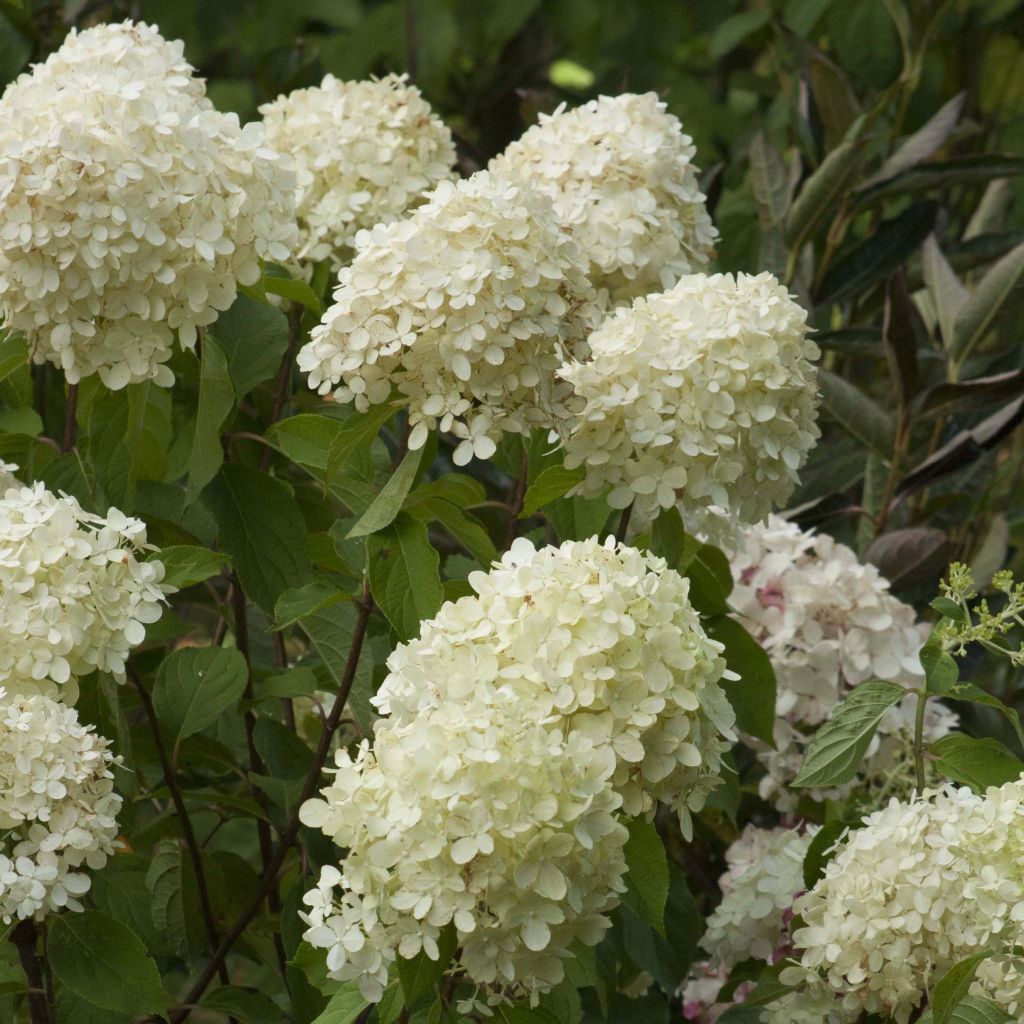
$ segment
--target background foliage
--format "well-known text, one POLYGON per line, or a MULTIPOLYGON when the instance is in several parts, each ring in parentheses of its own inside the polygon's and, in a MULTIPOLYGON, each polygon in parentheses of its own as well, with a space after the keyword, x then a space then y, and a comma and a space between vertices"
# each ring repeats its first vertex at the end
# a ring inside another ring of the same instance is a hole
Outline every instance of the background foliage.
MULTIPOLYGON (((718 269, 776 272, 807 307, 823 348, 823 437, 793 506, 800 524, 821 526, 879 565, 901 597, 926 606, 948 561, 964 559, 983 583, 1002 567, 1024 569, 1024 352, 1018 327, 1024 244, 1024 5, 1018 0, 691 0, 646 0, 291 0, 287 3, 144 0, 132 3, 0 2, 0 86, 58 44, 68 25, 133 16, 183 40, 216 105, 251 119, 258 104, 331 72, 344 79, 407 70, 458 134, 462 171, 478 169, 542 111, 604 92, 658 90, 693 136, 720 242, 718 269)), ((140 690, 86 679, 79 707, 126 759, 117 784, 128 795, 121 821, 130 848, 94 878, 91 915, 63 917, 48 939, 60 988, 59 1020, 118 1024, 154 1007, 160 991, 185 992, 207 957, 202 908, 165 771, 168 758, 187 797, 218 926, 245 914, 259 890, 260 853, 271 832, 285 831, 313 764, 317 692, 353 684, 348 739, 369 724, 368 697, 382 676, 385 654, 500 550, 519 502, 538 537, 584 537, 607 525, 604 505, 566 499, 556 463, 540 440, 531 448, 526 496, 508 490, 521 462, 518 443, 463 476, 452 472, 445 447, 403 459, 397 425, 324 408, 300 385, 279 423, 278 367, 290 344, 288 317, 255 294, 241 299, 212 328, 202 363, 178 352, 173 392, 140 385, 112 394, 88 381, 79 391, 76 451, 61 455, 46 441, 64 430, 63 381, 47 368, 28 371, 17 338, 0 345, 0 455, 96 509, 112 504, 146 519, 182 592, 134 659, 140 690), (82 973, 81 943, 99 948, 109 918, 138 937, 108 936, 119 957, 82 973), (367 621, 359 583, 368 552, 371 593, 382 613, 367 621), (368 628, 361 658, 345 665, 351 636, 368 628), (231 629, 235 648, 203 647, 231 629), (241 699, 251 718, 221 714, 241 699), (159 732, 147 726, 146 701, 154 705, 159 732)), ((585 1002, 549 1006, 549 1017, 507 1015, 507 1023, 550 1020, 666 1021, 671 994, 692 959, 724 845, 753 798, 736 790, 703 817, 694 843, 654 871, 668 893, 663 932, 651 926, 642 890, 629 895, 607 963, 582 965, 585 1002), (661 989, 627 1003, 604 980, 649 971, 661 989)), ((298 860, 236 945, 229 986, 211 990, 195 1020, 283 1021, 349 1022, 361 1013, 320 992, 313 962, 304 972, 296 907, 307 884, 298 860)), ((982 652, 970 665, 970 677, 1012 706, 1024 704, 1018 672, 982 652)), ((309 327, 319 317, 326 281, 306 290, 268 279, 309 327)), ((1020 748, 1005 715, 970 705, 968 727, 1020 748)), ((0 1019, 15 1020, 22 977, 14 961, 0 965, 0 1019)), ((302 829, 303 856, 315 864, 335 855, 322 835, 302 829)), ((702 591, 712 615, 724 607, 710 569, 702 591)), ((402 979, 403 992, 426 994, 435 982, 402 979)), ((428 998, 414 1019, 437 1020, 428 998)))

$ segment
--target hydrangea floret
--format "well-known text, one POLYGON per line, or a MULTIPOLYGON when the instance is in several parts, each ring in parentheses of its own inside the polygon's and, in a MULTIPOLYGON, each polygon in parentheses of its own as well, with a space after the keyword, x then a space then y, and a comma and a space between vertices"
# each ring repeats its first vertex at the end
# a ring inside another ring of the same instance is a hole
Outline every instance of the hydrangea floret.
POLYGON ((566 226, 589 261, 589 279, 614 302, 627 302, 646 293, 670 288, 681 276, 703 270, 712 258, 717 233, 708 214, 693 162, 695 147, 677 119, 655 93, 602 96, 570 110, 563 105, 550 115, 546 114, 488 165, 496 176, 520 175, 547 193, 554 202, 557 218, 566 226))
POLYGON ((42 694, 10 697, 0 686, 0 919, 5 925, 20 919, 41 918, 48 912, 83 909, 79 900, 91 886, 86 869, 101 869, 116 846, 116 816, 123 800, 113 790, 111 767, 114 760, 105 740, 79 721, 76 711, 42 694))
POLYGON ((58 51, 10 84, 0 99, 0 319, 29 338, 33 360, 59 366, 71 384, 96 373, 112 389, 147 380, 169 387, 174 378, 168 365, 175 333, 183 347, 193 346, 198 328, 211 323, 233 303, 238 285, 257 282, 262 259, 286 260, 295 248, 294 174, 266 142, 259 122, 241 126, 236 115, 216 112, 182 55, 182 44, 164 41, 154 27, 127 22, 71 31, 58 51))
POLYGON ((366 81, 342 81, 328 74, 318 86, 299 89, 260 107, 270 146, 296 162, 296 206, 300 235, 296 258, 304 264, 330 260, 335 270, 352 257, 358 232, 400 219, 442 180, 452 180, 456 154, 450 131, 407 77, 393 74, 366 81))
POLYGON ((589 358, 568 360, 557 373, 571 386, 578 406, 563 430, 566 467, 585 469, 577 492, 592 498, 611 488, 607 499, 613 508, 633 507, 635 516, 647 518, 679 502, 691 523, 715 505, 730 521, 756 522, 791 496, 799 470, 819 435, 816 423, 817 390, 814 366, 819 349, 807 336, 806 315, 774 277, 765 275, 691 275, 682 278, 670 291, 645 297, 611 313, 589 337, 589 358))

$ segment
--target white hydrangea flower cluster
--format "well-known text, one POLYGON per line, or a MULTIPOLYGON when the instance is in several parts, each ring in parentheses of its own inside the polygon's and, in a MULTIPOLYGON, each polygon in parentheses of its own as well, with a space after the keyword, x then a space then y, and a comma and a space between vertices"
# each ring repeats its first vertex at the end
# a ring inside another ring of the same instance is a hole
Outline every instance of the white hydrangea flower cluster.
MULTIPOLYGON (((789 785, 798 772, 809 738, 856 685, 876 677, 914 687, 924 680, 919 655, 928 627, 916 621, 915 610, 890 594, 888 582, 873 565, 860 563, 854 551, 825 534, 803 531, 797 525, 772 515, 767 522, 744 528, 738 549, 729 555, 735 585, 729 600, 743 623, 768 653, 776 674, 777 695, 774 751, 751 740, 767 773, 761 782, 761 797, 774 801, 781 811, 792 811, 799 796, 789 785)), ((912 742, 916 697, 910 696, 886 714, 861 768, 859 780, 841 787, 807 791, 814 799, 842 799, 856 787, 889 786, 893 795, 909 795, 914 785, 912 742)), ((924 725, 929 743, 956 728, 958 717, 942 705, 930 700, 924 725)))
POLYGON ((384 717, 377 721, 372 751, 365 742, 354 759, 339 750, 335 782, 302 808, 302 818, 348 849, 343 872, 326 867, 316 890, 306 895, 309 942, 328 951, 328 969, 338 979, 357 978, 366 999, 378 1000, 396 952, 409 958, 422 949, 435 959, 442 929, 454 927, 461 966, 487 1002, 539 994, 559 983, 570 942, 598 943, 623 887, 625 829, 615 815, 648 812, 659 798, 676 809, 685 826, 715 783, 734 717, 717 680, 726 672, 720 646, 706 637, 688 600, 688 583, 658 559, 610 541, 572 542, 539 550, 520 538, 492 571, 469 576, 475 594, 446 604, 415 640, 394 650, 375 703, 384 717))
POLYGON ((590 359, 567 361, 557 372, 571 386, 582 408, 565 429, 565 466, 586 468, 578 493, 595 497, 611 486, 608 502, 614 509, 634 505, 634 514, 645 518, 680 501, 690 520, 715 505, 732 520, 753 523, 787 500, 794 487, 798 471, 819 435, 816 423, 816 377, 812 363, 819 351, 806 334, 806 314, 770 274, 685 276, 670 291, 636 300, 631 307, 615 310, 588 339, 590 359))
POLYGON ((350 260, 358 232, 400 218, 442 180, 452 180, 456 155, 451 133, 419 91, 405 76, 393 75, 367 81, 342 81, 328 74, 319 86, 299 89, 260 107, 270 146, 295 160, 297 176, 296 203, 300 235, 296 258, 307 263, 330 259, 335 269, 350 260))
POLYGON ((110 389, 149 379, 164 387, 174 383, 168 361, 176 330, 182 346, 193 346, 198 326, 208 325, 235 300, 237 283, 252 284, 260 277, 260 259, 287 259, 295 247, 294 174, 265 142, 261 124, 240 125, 236 115, 216 112, 182 55, 182 44, 167 42, 150 26, 127 22, 71 32, 56 53, 11 84, 0 99, 0 313, 7 326, 27 334, 35 361, 55 363, 72 383, 96 373, 110 389))
POLYGON ((78 678, 98 668, 124 681, 125 660, 131 648, 144 641, 146 624, 156 622, 162 614, 164 597, 172 589, 161 583, 165 570, 160 560, 140 561, 139 556, 148 549, 145 524, 112 507, 104 517, 85 512, 74 497, 50 493, 40 481, 29 487, 0 474, 0 636, 0 684, 13 694, 44 692, 52 696, 73 685, 78 678))
MULTIPOLYGON (((801 965, 787 968, 781 979, 789 983, 810 974, 841 995, 844 1009, 854 1015, 862 1011, 882 1014, 905 1024, 949 967, 974 954, 1024 944, 1024 779, 978 794, 965 787, 951 786, 909 802, 894 801, 865 820, 864 827, 848 834, 814 889, 797 899, 794 909, 805 925, 793 934, 801 965)), ((983 962, 971 990, 995 1000, 1016 1019, 1024 1005, 1024 973, 1005 956, 983 962)))
POLYGON ((114 791, 110 767, 114 759, 104 739, 78 721, 77 712, 41 694, 10 698, 0 686, 0 920, 5 924, 65 909, 81 910, 78 900, 91 886, 84 868, 100 869, 116 846, 116 816, 123 800, 114 791))
POLYGON ((559 220, 567 227, 590 262, 590 279, 598 288, 607 290, 614 302, 627 302, 648 292, 670 288, 681 276, 703 270, 713 258, 716 235, 692 163, 696 150, 679 121, 653 93, 599 97, 569 111, 563 106, 550 115, 542 114, 537 123, 488 165, 494 175, 521 175, 552 197, 559 220))
POLYGON ((410 449, 422 447, 431 429, 450 431, 461 440, 454 455, 457 464, 491 456, 503 432, 528 433, 533 426, 550 426, 556 409, 554 371, 569 351, 577 351, 596 315, 578 248, 557 224, 549 200, 522 182, 498 180, 482 171, 458 183, 442 182, 409 218, 361 234, 353 264, 341 270, 333 304, 298 355, 298 366, 309 375, 310 387, 344 402, 354 401, 358 410, 387 401, 395 388, 409 407, 410 449))
POLYGON ((727 870, 718 880, 723 899, 707 920, 702 946, 716 963, 730 969, 749 958, 771 963, 789 946, 787 926, 794 899, 804 888, 803 862, 817 828, 812 827, 803 832, 781 828, 764 829, 750 824, 726 851, 727 870))

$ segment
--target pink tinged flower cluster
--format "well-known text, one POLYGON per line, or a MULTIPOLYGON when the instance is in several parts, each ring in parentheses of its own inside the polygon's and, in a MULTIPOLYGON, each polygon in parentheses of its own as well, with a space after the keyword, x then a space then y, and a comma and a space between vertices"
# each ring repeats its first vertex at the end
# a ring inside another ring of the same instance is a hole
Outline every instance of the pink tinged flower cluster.
POLYGON ((194 345, 197 328, 209 324, 234 301, 238 284, 252 284, 259 278, 261 259, 286 260, 296 246, 293 173, 265 141, 262 124, 240 125, 236 115, 216 112, 185 59, 181 42, 167 42, 149 25, 127 22, 71 31, 58 51, 10 84, 0 100, 0 315, 7 326, 28 336, 34 360, 58 365, 72 384, 96 373, 112 390, 147 379, 168 387, 174 380, 168 364, 175 334, 185 348, 194 345))
POLYGON ((395 649, 375 703, 384 716, 354 757, 339 750, 334 783, 302 808, 302 818, 349 850, 342 869, 324 868, 318 888, 306 896, 309 942, 326 950, 332 977, 357 979, 366 998, 379 999, 395 956, 437 955, 441 929, 455 928, 461 968, 479 988, 482 1003, 541 994, 560 982, 571 942, 598 943, 623 887, 625 830, 619 815, 652 812, 656 799, 675 807, 685 827, 716 783, 734 716, 718 683, 725 671, 720 646, 706 637, 688 600, 688 583, 657 559, 633 549, 593 540, 538 550, 520 539, 491 571, 470 576, 475 595, 447 603, 412 642, 395 649))
POLYGON ((636 514, 647 519, 678 502, 688 520, 700 519, 714 506, 732 522, 756 522, 790 497, 807 454, 817 440, 817 384, 813 361, 819 350, 807 336, 806 314, 771 275, 686 275, 670 291, 641 298, 611 313, 588 338, 589 356, 565 361, 557 375, 573 388, 575 416, 562 427, 566 467, 582 467, 585 474, 577 492, 592 497, 609 490, 608 501, 615 509, 633 505, 636 514))
POLYGON ((393 75, 367 81, 341 81, 328 74, 319 86, 296 90, 260 107, 269 145, 296 164, 296 209, 299 226, 299 243, 294 257, 305 264, 329 259, 335 269, 352 258, 358 232, 400 219, 441 181, 452 180, 456 155, 451 133, 416 87, 408 83, 405 76, 393 75))
POLYGON ((588 276, 608 301, 619 303, 672 286, 681 276, 703 270, 713 258, 716 235, 698 183, 693 142, 655 93, 603 96, 572 109, 561 107, 551 115, 541 114, 539 122, 488 165, 494 176, 522 176, 552 199, 557 218, 569 231, 589 263, 588 276))
POLYGON ((79 722, 76 711, 41 694, 13 698, 0 686, 0 919, 5 925, 20 919, 41 918, 48 912, 83 909, 79 900, 91 886, 86 869, 102 868, 116 846, 116 816, 123 801, 114 791, 110 767, 114 760, 104 739, 79 722))

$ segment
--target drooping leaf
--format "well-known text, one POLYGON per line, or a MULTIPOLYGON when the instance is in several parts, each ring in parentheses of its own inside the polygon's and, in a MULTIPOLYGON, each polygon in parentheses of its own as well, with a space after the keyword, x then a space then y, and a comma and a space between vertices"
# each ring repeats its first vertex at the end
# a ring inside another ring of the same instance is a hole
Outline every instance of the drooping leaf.
POLYGON ((720 614, 706 621, 705 628, 710 636, 725 645, 725 658, 729 669, 741 676, 738 680, 722 680, 721 684, 737 716, 737 725, 739 729, 764 741, 770 746, 774 746, 773 728, 775 720, 776 690, 775 674, 768 656, 762 647, 736 619, 720 614))
POLYGON ((230 648, 212 647, 208 648, 182 648, 170 653, 160 666, 153 691, 153 702, 161 727, 174 742, 179 741, 205 729, 240 698, 245 687, 248 671, 245 660, 238 651, 230 648))
POLYGON ((156 965, 137 936, 126 926, 96 911, 87 910, 81 913, 53 915, 50 920, 48 940, 48 962, 58 981, 88 1003, 103 1009, 125 1013, 163 1012, 169 1001, 163 989, 156 965))
POLYGON ((312 571, 306 547, 305 523, 291 490, 286 484, 253 467, 236 463, 224 466, 204 494, 219 527, 220 547, 231 555, 235 569, 246 593, 268 614, 272 614, 277 600, 286 590, 297 588, 307 583, 312 571))
POLYGON ((952 733, 932 743, 929 749, 935 767, 945 776, 955 782, 970 786, 982 793, 988 786, 999 786, 1019 778, 1024 771, 1024 763, 1010 752, 1004 745, 989 737, 978 738, 956 733, 952 733))
POLYGON ((903 270, 898 270, 887 280, 882 333, 884 348, 892 376, 896 384, 901 408, 907 410, 916 392, 918 376, 917 348, 925 342, 925 332, 921 318, 909 295, 903 270))
POLYGON ((849 827, 845 822, 833 821, 822 826, 812 839, 805 854, 803 865, 803 875, 804 885, 807 890, 811 890, 824 874, 826 864, 832 855, 834 847, 849 827))
POLYGON ((664 937, 665 931, 664 913, 669 891, 669 867, 663 843, 653 823, 639 816, 626 822, 629 834, 624 850, 627 867, 626 883, 627 889, 622 901, 644 922, 648 924, 664 937))
POLYGON ((188 459, 188 476, 186 488, 186 503, 190 504, 213 478, 223 463, 224 454, 220 439, 221 428, 234 407, 235 395, 229 374, 226 356, 213 338, 207 338, 203 343, 200 365, 200 388, 193 436, 188 459))
POLYGON ((364 537, 380 531, 392 523, 400 511, 412 487, 419 469, 424 450, 422 448, 407 453, 398 467, 373 501, 347 533, 348 538, 364 537))
POLYGON ((430 958, 424 949, 413 959, 397 958, 397 971, 402 989, 405 1005, 411 1007, 432 990, 442 978, 456 950, 457 940, 454 926, 450 925, 441 931, 438 941, 439 956, 435 959, 430 958))
POLYGON ((1013 370, 997 374, 937 385, 929 390, 921 397, 921 411, 928 413, 945 413, 953 411, 981 411, 1006 402, 1024 393, 1024 370, 1013 370))
POLYGON ((937 190, 964 183, 977 183, 1024 174, 1024 158, 994 154, 986 154, 945 161, 936 161, 911 168, 876 184, 865 188, 856 194, 856 208, 863 208, 875 204, 892 196, 937 190))
POLYGON ((830 720, 819 729, 809 744, 799 772, 792 784, 795 788, 810 787, 826 787, 840 785, 854 778, 857 768, 869 746, 879 723, 887 711, 901 700, 908 692, 904 686, 875 679, 858 685, 834 711, 830 720))

